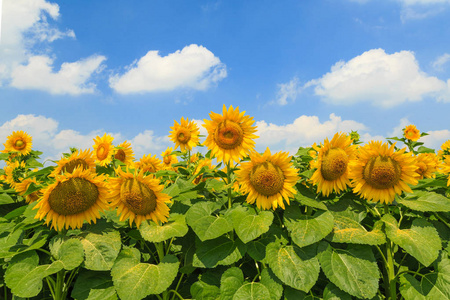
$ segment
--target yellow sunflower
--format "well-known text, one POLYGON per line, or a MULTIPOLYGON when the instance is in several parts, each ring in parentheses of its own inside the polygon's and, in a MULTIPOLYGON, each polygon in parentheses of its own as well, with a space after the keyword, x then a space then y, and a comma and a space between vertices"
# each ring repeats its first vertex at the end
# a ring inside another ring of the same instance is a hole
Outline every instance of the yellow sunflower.
POLYGON ((113 137, 105 133, 102 137, 97 136, 94 140, 95 144, 93 145, 94 151, 95 162, 102 166, 105 166, 112 162, 112 156, 114 152, 114 146, 112 145, 113 137))
POLYGON ((200 154, 196 153, 190 156, 190 163, 196 163, 199 159, 199 155, 200 154))
POLYGON ((404 191, 412 193, 412 191, 408 184, 417 185, 417 177, 415 159, 410 153, 405 153, 406 148, 395 151, 395 143, 389 147, 388 143, 383 144, 379 141, 372 141, 360 148, 356 160, 350 161, 349 166, 350 167, 349 176, 352 181, 353 191, 369 201, 385 203, 393 203, 396 194, 400 195, 404 191))
POLYGON ((111 193, 109 197, 111 202, 111 207, 117 207, 117 214, 122 221, 128 218, 131 227, 133 220, 138 229, 142 221, 152 219, 155 223, 166 222, 169 215, 169 207, 165 204, 171 202, 171 197, 162 192, 164 186, 160 184, 160 180, 155 178, 153 175, 145 176, 143 170, 138 172, 130 173, 128 169, 124 171, 117 169, 118 178, 110 178, 111 188, 111 193))
POLYGON ((5 167, 4 167, 6 178, 6 182, 10 184, 14 188, 16 184, 21 182, 22 181, 26 171, 26 166, 25 162, 21 162, 17 161, 13 162, 8 162, 7 160, 5 167))
POLYGON ((351 184, 348 178, 348 163, 353 157, 356 147, 355 145, 352 145, 352 139, 344 133, 336 133, 330 142, 327 137, 321 147, 315 146, 314 147, 318 154, 310 164, 313 168, 317 168, 310 180, 311 183, 317 186, 319 192, 321 192, 324 196, 328 196, 333 190, 337 193, 345 190, 351 184))
MULTIPOLYGON (((207 170, 212 170, 213 168, 212 164, 212 160, 205 158, 204 159, 198 160, 198 163, 195 169, 194 174, 195 174, 199 173, 202 168, 205 167, 206 167, 207 170)), ((203 174, 199 174, 193 181, 193 183, 196 184, 200 183, 201 181, 205 181, 205 179, 203 179, 203 174)))
POLYGON ((78 150, 73 153, 68 157, 64 157, 60 159, 57 163, 57 167, 53 170, 50 176, 54 177, 63 173, 72 173, 76 167, 81 167, 85 170, 90 170, 91 172, 95 172, 95 168, 96 166, 95 161, 93 157, 93 153, 91 149, 87 149, 83 151, 82 150, 78 150))
POLYGON ((21 155, 25 155, 29 154, 32 148, 32 137, 27 134, 26 132, 20 131, 14 131, 11 135, 7 137, 7 141, 4 145, 6 149, 1 152, 7 153, 8 152, 16 151, 20 152, 21 155))
POLYGON ((161 155, 163 158, 163 169, 165 170, 169 170, 173 169, 172 166, 172 164, 174 164, 178 162, 178 159, 176 155, 171 155, 172 151, 173 153, 173 149, 172 147, 168 147, 165 151, 163 151, 161 155))
POLYGON ((198 144, 199 140, 199 136, 200 132, 198 127, 194 121, 189 122, 188 118, 184 119, 183 116, 180 121, 180 125, 177 121, 174 121, 174 125, 171 129, 169 137, 175 144, 175 149, 180 147, 181 151, 191 150, 198 144))
POLYGON ((439 165, 439 161, 437 157, 434 153, 421 153, 416 156, 416 162, 417 168, 415 172, 419 174, 419 179, 428 178, 435 178, 435 174, 433 173, 437 172, 437 170, 439 165))
POLYGON ((56 181, 43 190, 43 196, 34 209, 39 209, 35 218, 42 220, 45 216, 46 220, 45 224, 52 223, 50 227, 60 230, 71 227, 73 229, 82 227, 84 221, 96 223, 96 220, 100 218, 99 211, 107 210, 109 206, 107 202, 108 190, 108 185, 105 181, 105 176, 102 175, 98 176, 88 170, 84 170, 81 166, 74 169, 72 173, 65 173, 56 177, 56 181))
MULTIPOLYGON (((15 190, 22 196, 25 194, 31 183, 38 184, 36 180, 36 178, 27 178, 25 179, 19 183, 15 184, 15 190)), ((42 194, 41 190, 39 190, 31 193, 26 196, 25 197, 26 203, 30 203, 36 201, 40 198, 42 194)))
POLYGON ((151 154, 147 154, 149 155, 143 155, 143 156, 139 161, 135 163, 135 167, 146 172, 154 173, 162 169, 162 163, 160 159, 156 157, 156 155, 151 156, 151 154))
POLYGON ((440 160, 444 160, 445 156, 449 156, 450 154, 450 140, 449 140, 445 142, 441 145, 441 150, 438 151, 438 156, 440 160))
POLYGON ((133 164, 134 159, 134 155, 133 151, 131 147, 131 143, 129 143, 126 141, 117 146, 117 147, 114 151, 114 158, 119 160, 123 163, 128 166, 132 166, 133 164))
POLYGON ((420 137, 420 132, 416 127, 415 125, 409 125, 404 128, 404 136, 405 138, 413 141, 417 141, 420 137))
POLYGON ((272 208, 276 209, 278 206, 285 210, 283 199, 289 204, 289 198, 296 194, 296 190, 293 188, 299 178, 297 172, 290 161, 291 159, 287 152, 278 152, 272 156, 269 147, 262 155, 256 152, 250 154, 250 161, 241 164, 240 170, 236 171, 237 181, 240 185, 240 191, 245 194, 248 194, 246 201, 251 204, 256 203, 257 207, 264 210, 272 208))
MULTIPOLYGON (((446 160, 445 159, 441 166, 440 172, 445 173, 443 174, 447 174, 450 173, 450 159, 448 159, 448 156, 446 160)), ((447 186, 449 186, 450 184, 450 176, 449 174, 448 179, 447 186)))
POLYGON ((216 157, 218 161, 222 161, 226 163, 233 161, 237 163, 245 156, 253 151, 255 142, 252 140, 259 137, 253 134, 256 132, 256 126, 252 126, 254 122, 253 118, 248 116, 244 116, 245 111, 243 112, 239 112, 239 106, 235 110, 231 105, 227 111, 225 104, 224 106, 222 115, 212 112, 210 114, 211 120, 204 120, 205 124, 202 125, 207 129, 208 133, 207 137, 204 143, 211 151, 212 155, 216 157))

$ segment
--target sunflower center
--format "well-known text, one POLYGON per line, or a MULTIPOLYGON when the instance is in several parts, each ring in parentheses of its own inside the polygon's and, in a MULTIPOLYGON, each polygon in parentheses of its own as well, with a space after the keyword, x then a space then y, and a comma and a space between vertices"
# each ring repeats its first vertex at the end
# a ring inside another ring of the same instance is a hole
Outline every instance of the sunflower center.
POLYGON ((129 210, 136 214, 143 215, 149 214, 155 210, 157 202, 156 196, 154 192, 147 186, 141 182, 133 178, 128 179, 122 184, 120 193, 122 201, 123 201, 129 210))
POLYGON ((20 140, 17 140, 14 144, 14 148, 17 150, 21 150, 25 148, 26 147, 26 143, 22 140, 18 139, 20 140))
POLYGON ((337 148, 333 148, 324 153, 322 158, 321 173, 324 179, 330 181, 336 180, 342 176, 345 172, 347 168, 348 162, 348 157, 346 153, 343 149, 337 148))
POLYGON ((422 176, 424 175, 427 170, 427 165, 423 162, 419 162, 416 164, 418 168, 417 167, 416 172, 422 176))
POLYGON ((51 209, 60 215, 73 215, 85 212, 92 206, 94 205, 98 198, 99 194, 97 186, 91 182, 83 178, 75 177, 59 183, 50 194, 48 200, 51 209))
POLYGON ((214 139, 216 143, 220 148, 228 150, 233 149, 241 145, 242 141, 243 141, 244 135, 243 131, 241 127, 238 123, 232 121, 226 120, 218 125, 215 131, 214 135, 214 139))
POLYGON ((97 157, 99 160, 103 160, 107 158, 108 153, 107 146, 106 146, 102 144, 98 146, 97 151, 97 157))
POLYGON ((177 139, 179 143, 185 144, 190 141, 191 135, 190 131, 184 128, 179 128, 178 132, 177 139))
POLYGON ((163 158, 164 164, 169 165, 171 163, 171 159, 170 156, 166 156, 163 158))
POLYGON ((364 179, 373 187, 377 189, 385 189, 393 187, 399 180, 401 175, 401 167, 398 162, 397 162, 390 157, 377 156, 370 159, 364 168, 363 175, 364 179))
POLYGON ((284 176, 283 172, 280 167, 274 165, 270 162, 264 162, 253 167, 250 173, 250 182, 254 189, 259 193, 265 196, 270 196, 274 195, 278 193, 282 190, 284 183, 284 176))
POLYGON ((114 158, 120 160, 121 162, 125 162, 126 155, 124 150, 121 149, 120 148, 114 156, 114 158))
POLYGON ((62 172, 73 173, 74 169, 80 166, 82 166, 83 170, 85 170, 89 168, 89 167, 85 160, 81 159, 77 158, 79 159, 75 159, 65 164, 63 168, 62 167, 62 172))

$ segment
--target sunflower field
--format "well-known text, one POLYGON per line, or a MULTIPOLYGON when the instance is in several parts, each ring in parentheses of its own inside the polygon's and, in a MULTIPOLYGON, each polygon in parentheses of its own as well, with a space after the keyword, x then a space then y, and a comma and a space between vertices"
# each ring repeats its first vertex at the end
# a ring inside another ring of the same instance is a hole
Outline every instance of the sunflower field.
POLYGON ((92 149, 71 148, 49 166, 44 166, 40 157, 43 153, 32 148, 32 137, 22 131, 14 131, 6 140, 0 156, 5 165, 0 174, 0 299, 75 299, 79 300, 146 299, 172 300, 181 299, 256 299, 260 300, 341 299, 450 299, 450 178, 450 140, 437 151, 424 147, 420 140, 425 134, 412 125, 403 129, 403 136, 362 143, 357 132, 339 133, 307 148, 300 147, 294 156, 282 151, 273 154, 268 147, 263 153, 256 152, 257 129, 253 119, 237 108, 223 106, 222 114, 212 112, 203 124, 208 134, 202 137, 196 123, 183 118, 172 126, 169 137, 175 145, 158 156, 150 153, 136 160, 130 143, 114 144, 113 138, 106 134, 96 137, 92 149))

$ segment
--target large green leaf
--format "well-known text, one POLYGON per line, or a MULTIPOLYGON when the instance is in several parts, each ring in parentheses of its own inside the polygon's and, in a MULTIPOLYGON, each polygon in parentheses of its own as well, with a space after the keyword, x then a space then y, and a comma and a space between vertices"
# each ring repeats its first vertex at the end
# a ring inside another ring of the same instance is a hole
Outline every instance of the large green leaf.
POLYGON ((219 238, 202 242, 197 245, 197 248, 193 258, 193 266, 197 267, 208 268, 213 268, 219 265, 229 265, 237 261, 242 258, 246 251, 246 245, 244 244, 238 239, 234 241, 224 236, 219 237, 219 238))
POLYGON ((316 194, 311 191, 305 186, 299 183, 295 185, 298 191, 294 196, 296 200, 300 202, 303 205, 323 210, 327 210, 327 206, 323 203, 316 200, 316 194))
POLYGON ((185 216, 180 214, 172 213, 169 218, 167 223, 160 225, 155 223, 151 221, 146 221, 142 222, 139 228, 140 233, 144 239, 150 242, 161 242, 174 237, 182 237, 188 232, 188 228, 185 220, 185 216))
POLYGON ((247 283, 243 285, 238 289, 234 295, 233 300, 271 300, 270 293, 268 289, 262 284, 257 282, 253 282, 251 283, 247 283))
POLYGON ((219 297, 220 293, 219 287, 215 285, 209 284, 199 280, 200 281, 198 281, 191 285, 190 290, 191 296, 192 294, 192 299, 199 300, 215 300, 219 297))
MULTIPOLYGON (((17 249, 16 245, 18 244, 23 234, 23 231, 19 229, 14 231, 13 232, 14 223, 9 223, 12 225, 10 229, 12 232, 8 232, 7 226, 1 226, 0 228, 2 227, 6 229, 6 230, 1 232, 0 237, 0 258, 4 258, 11 257, 15 255, 20 252, 20 249, 17 249)), ((2 225, 4 224, 6 223, 2 223, 2 225)))
POLYGON ((9 194, 3 193, 1 194, 0 195, 0 205, 4 204, 8 204, 16 202, 8 195, 9 194))
POLYGON ((299 207, 294 205, 286 207, 284 215, 284 223, 290 233, 293 242, 300 247, 304 247, 315 243, 321 240, 331 232, 333 228, 334 220, 333 215, 328 211, 318 211, 312 216, 302 214, 299 207))
POLYGON ((282 283, 271 270, 270 268, 266 268, 262 270, 260 283, 262 283, 269 291, 271 298, 271 300, 278 300, 282 297, 283 291, 283 287, 282 283))
POLYGON ((285 284, 294 288, 307 292, 312 288, 318 279, 320 268, 319 262, 316 256, 316 248, 314 245, 308 247, 300 248, 296 246, 285 246, 278 242, 274 242, 267 246, 266 257, 270 267, 275 275, 285 284))
POLYGON ((334 285, 333 283, 329 283, 325 288, 323 294, 323 299, 326 300, 352 300, 352 297, 348 294, 343 291, 334 285))
POLYGON ((112 278, 109 272, 103 271, 97 271, 83 270, 77 277, 71 295, 75 300, 116 300, 118 297, 115 289, 113 285, 112 278))
POLYGON ((120 251, 122 244, 120 234, 117 230, 105 230, 104 232, 98 233, 90 232, 82 235, 81 243, 82 243, 85 254, 85 260, 84 264, 85 268, 90 270, 105 271, 111 269, 120 251))
POLYGON ((450 259, 448 253, 442 250, 440 257, 435 263, 435 272, 430 273, 423 276, 420 282, 410 274, 402 274, 400 277, 400 292, 404 298, 408 300, 411 299, 450 299, 450 259))
POLYGON ((386 230, 386 234, 390 240, 404 249, 407 253, 411 255, 424 265, 428 266, 436 260, 442 247, 440 238, 436 230, 432 224, 423 219, 414 219, 410 229, 399 229, 396 219, 390 215, 384 215, 382 219, 385 223, 386 230))
POLYGON ((60 235, 56 235, 58 236, 53 237, 49 245, 52 256, 56 259, 62 262, 65 270, 71 270, 77 267, 82 263, 84 259, 84 255, 83 246, 81 242, 78 238, 70 238, 60 235))
POLYGON ((378 283, 380 275, 376 261, 370 246, 362 245, 348 245, 347 250, 332 248, 327 242, 321 242, 320 249, 319 260, 323 271, 328 279, 334 284, 342 290, 353 296, 360 298, 371 298, 376 295, 378 288, 378 283))
POLYGON ((178 274, 179 262, 175 256, 169 255, 165 256, 163 260, 157 265, 144 263, 140 263, 140 251, 134 248, 130 248, 121 251, 111 271, 113 282, 120 299, 125 300, 139 300, 151 294, 160 294, 168 288, 178 274))
POLYGON ((244 277, 243 273, 239 268, 235 267, 231 267, 224 272, 221 278, 220 291, 220 300, 231 300, 236 292, 242 285, 244 282, 244 277))
POLYGON ((385 235, 382 230, 382 222, 377 222, 372 230, 373 231, 369 231, 357 221, 353 219, 343 215, 335 215, 333 231, 329 238, 332 242, 343 243, 363 244, 372 245, 378 245, 383 244, 387 241, 385 235))
POLYGON ((15 296, 22 297, 34 297, 38 295, 42 288, 42 279, 63 269, 63 265, 60 261, 56 261, 51 264, 39 265, 39 257, 35 251, 26 251, 28 252, 21 253, 13 257, 5 273, 5 282, 15 296))
POLYGON ((186 219, 187 223, 194 231, 202 242, 203 241, 214 239, 234 229, 231 222, 226 218, 220 215, 210 215, 215 211, 219 209, 221 205, 217 203, 213 202, 200 202, 195 204, 187 211, 186 215, 186 219))
POLYGON ((405 198, 397 200, 399 203, 413 210, 427 212, 450 212, 450 199, 440 194, 434 192, 428 191, 423 191, 417 190, 412 194, 408 194, 405 198))
POLYGON ((239 238, 245 243, 254 240, 262 234, 268 231, 274 217, 272 211, 263 211, 256 213, 255 209, 241 206, 237 206, 231 213, 232 220, 234 229, 239 238))

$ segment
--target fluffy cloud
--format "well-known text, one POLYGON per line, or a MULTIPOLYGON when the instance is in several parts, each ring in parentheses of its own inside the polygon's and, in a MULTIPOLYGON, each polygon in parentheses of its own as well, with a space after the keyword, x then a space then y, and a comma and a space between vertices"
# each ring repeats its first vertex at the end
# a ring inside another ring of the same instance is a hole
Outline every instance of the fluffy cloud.
POLYGON ((429 96, 433 96, 442 101, 450 101, 450 83, 428 75, 420 69, 413 53, 409 51, 404 51, 388 54, 382 49, 372 49, 346 62, 341 61, 332 66, 331 71, 320 78, 307 83, 305 87, 313 86, 316 94, 329 103, 346 105, 361 102, 369 102, 376 106, 391 107, 407 101, 420 101, 429 96))
POLYGON ((77 95, 87 93, 93 93, 95 90, 95 84, 88 82, 93 73, 100 71, 102 62, 106 59, 104 56, 92 56, 86 59, 71 63, 63 63, 58 73, 53 71, 53 60, 46 56, 33 56, 28 59, 28 64, 19 66, 14 69, 11 75, 11 86, 20 89, 33 89, 46 91, 52 94, 64 94, 77 95))
POLYGON ((300 85, 299 79, 295 76, 292 80, 287 83, 282 84, 278 84, 278 90, 277 97, 275 101, 277 103, 280 105, 284 105, 288 104, 288 100, 290 102, 294 102, 296 99, 301 90, 300 85))
POLYGON ((214 54, 205 47, 192 44, 182 49, 163 57, 159 55, 158 51, 150 51, 144 56, 129 66, 127 71, 123 75, 116 74, 110 78, 110 86, 117 92, 122 94, 151 92, 160 91, 168 91, 179 88, 189 88, 197 90, 205 90, 227 76, 226 67, 214 54))
POLYGON ((50 42, 66 37, 75 38, 75 33, 71 29, 61 30, 50 23, 60 17, 59 7, 56 3, 52 3, 45 0, 4 0, 3 5, 2 31, 0 47, 0 86, 9 84, 13 87, 24 89, 36 89, 46 91, 55 94, 66 94, 77 95, 83 93, 92 93, 96 86, 89 82, 93 73, 102 70, 101 62, 106 58, 100 56, 94 56, 71 63, 62 63, 60 71, 56 72, 52 71, 53 60, 43 53, 51 53, 50 42), (39 43, 39 48, 35 48, 36 43, 39 43))
POLYGON ((440 149, 442 144, 447 141, 450 140, 450 130, 444 129, 446 130, 442 130, 428 131, 426 132, 430 135, 421 138, 420 141, 424 143, 424 146, 437 150, 436 151, 440 149))
POLYGON ((445 64, 446 65, 449 61, 450 63, 450 54, 448 53, 444 53, 444 54, 438 57, 432 64, 433 68, 434 68, 437 70, 442 71, 445 64))

